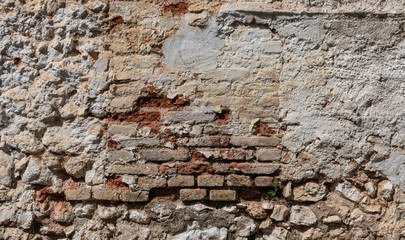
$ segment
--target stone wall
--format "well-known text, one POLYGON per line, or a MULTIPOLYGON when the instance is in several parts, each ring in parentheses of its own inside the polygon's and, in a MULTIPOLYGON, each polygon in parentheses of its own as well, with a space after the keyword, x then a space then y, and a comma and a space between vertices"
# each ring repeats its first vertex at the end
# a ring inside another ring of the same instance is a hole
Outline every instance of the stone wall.
POLYGON ((0 239, 208 239, 266 240, 284 239, 405 239, 405 111, 403 107, 405 90, 405 6, 402 1, 364 0, 274 0, 270 1, 206 0, 172 1, 154 0, 123 1, 113 0, 2 0, 0 7, 0 239))

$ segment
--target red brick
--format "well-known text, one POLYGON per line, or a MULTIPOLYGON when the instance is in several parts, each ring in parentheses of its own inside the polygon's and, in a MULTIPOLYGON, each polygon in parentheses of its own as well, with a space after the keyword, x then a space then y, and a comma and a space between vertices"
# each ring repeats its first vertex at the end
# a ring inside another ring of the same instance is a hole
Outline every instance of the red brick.
POLYGON ((181 189, 180 192, 180 200, 185 201, 197 201, 205 199, 205 198, 207 194, 207 190, 205 189, 181 189))
POLYGON ((140 150, 139 155, 140 153, 140 160, 153 161, 158 161, 156 162, 163 161, 172 161, 170 160, 177 161, 187 161, 189 158, 189 153, 187 149, 179 149, 175 150, 163 149, 154 149, 152 150, 140 150))
POLYGON ((252 182, 249 176, 239 175, 231 174, 226 177, 228 187, 229 186, 246 187, 250 187, 252 186, 252 182))
POLYGON ((153 188, 162 188, 166 187, 166 179, 164 178, 146 177, 141 177, 140 179, 139 177, 137 184, 139 188, 145 190, 149 190, 153 188))
POLYGON ((171 187, 190 187, 194 186, 194 177, 192 176, 178 175, 180 176, 173 177, 168 180, 168 186, 171 187))
POLYGON ((273 186, 273 182, 274 178, 273 177, 265 176, 258 176, 260 177, 256 177, 254 183, 255 181, 255 185, 259 187, 269 187, 273 186))
POLYGON ((229 146, 230 141, 229 137, 219 135, 221 136, 208 136, 196 138, 191 138, 187 145, 187 146, 196 147, 200 146, 201 147, 225 147, 229 146))
POLYGON ((235 146, 246 147, 275 147, 279 145, 281 140, 280 138, 273 136, 274 137, 254 136, 249 137, 245 136, 232 136, 230 141, 231 145, 235 146))
POLYGON ((236 192, 233 190, 211 190, 210 193, 210 200, 213 201, 235 201, 236 199, 236 192))
POLYGON ((281 166, 277 164, 265 163, 231 163, 230 165, 233 169, 235 171, 240 171, 245 174, 270 174, 268 175, 275 173, 280 167, 281 166))
POLYGON ((224 182, 224 176, 218 175, 204 174, 206 175, 202 175, 198 176, 197 181, 198 186, 209 187, 223 186, 224 182))
POLYGON ((204 163, 194 162, 192 163, 187 163, 175 164, 171 163, 163 164, 161 167, 161 173, 167 173, 171 174, 175 173, 186 174, 192 174, 209 173, 214 172, 210 163, 204 163))

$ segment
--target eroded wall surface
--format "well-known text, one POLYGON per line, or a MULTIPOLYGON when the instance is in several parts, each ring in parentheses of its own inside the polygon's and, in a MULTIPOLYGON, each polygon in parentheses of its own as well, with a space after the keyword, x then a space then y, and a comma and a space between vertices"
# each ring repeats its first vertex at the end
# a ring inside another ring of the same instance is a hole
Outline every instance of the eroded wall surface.
POLYGON ((302 0, 246 1, 231 0, 201 1, 197 0, 183 1, 143 0, 136 1, 2 0, 0 7, 0 239, 247 239, 405 239, 405 111, 404 107, 405 81, 405 7, 403 1, 351 0, 307 1, 302 0))

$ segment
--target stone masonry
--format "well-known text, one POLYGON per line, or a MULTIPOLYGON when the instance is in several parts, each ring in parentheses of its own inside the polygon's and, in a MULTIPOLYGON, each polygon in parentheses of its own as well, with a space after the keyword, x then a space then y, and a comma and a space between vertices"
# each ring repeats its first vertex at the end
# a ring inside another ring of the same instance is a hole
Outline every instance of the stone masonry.
POLYGON ((96 240, 111 239, 206 240, 347 239, 382 240, 405 239, 405 98, 405 4, 399 0, 305 0, 142 0, 132 1, 110 0, 2 0, 0 7, 0 239, 53 239, 96 240))

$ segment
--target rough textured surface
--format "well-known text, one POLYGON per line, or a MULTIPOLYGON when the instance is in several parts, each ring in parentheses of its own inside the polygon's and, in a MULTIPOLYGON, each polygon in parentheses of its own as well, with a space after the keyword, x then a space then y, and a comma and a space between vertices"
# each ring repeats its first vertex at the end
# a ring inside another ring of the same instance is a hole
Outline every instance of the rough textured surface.
POLYGON ((218 0, 214 1, 142 0, 136 1, 78 0, 3 0, 0 6, 0 239, 287 239, 404 239, 405 183, 405 112, 403 107, 405 50, 404 5, 402 1, 285 0, 261 1, 218 0))

